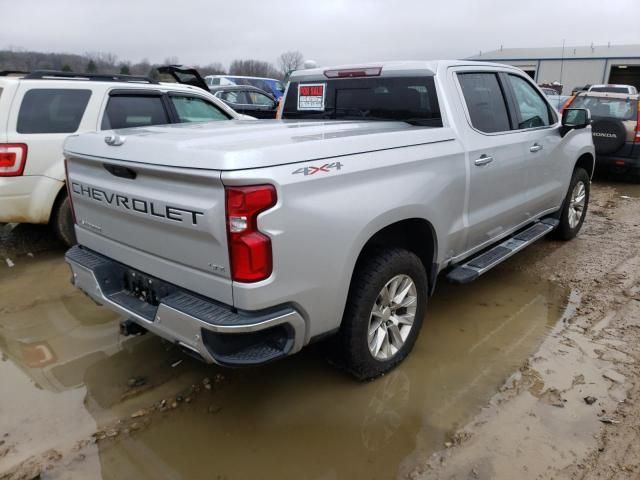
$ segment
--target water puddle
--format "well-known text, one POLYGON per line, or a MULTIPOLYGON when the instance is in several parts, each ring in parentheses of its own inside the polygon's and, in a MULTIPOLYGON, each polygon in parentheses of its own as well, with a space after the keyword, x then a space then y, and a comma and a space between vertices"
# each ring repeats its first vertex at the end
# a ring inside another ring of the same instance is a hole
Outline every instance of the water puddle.
MULTIPOLYGON (((14 268, 0 268, 0 336, 2 392, 0 399, 0 433, 11 448, 0 460, 0 472, 27 457, 74 439, 86 438, 97 429, 165 398, 174 398, 187 387, 219 372, 227 378, 222 383, 163 413, 154 414, 147 428, 97 443, 76 477, 89 475, 105 478, 255 478, 310 479, 392 478, 403 475, 450 439, 451 433, 473 417, 521 363, 534 352, 567 308, 568 291, 504 267, 467 286, 440 285, 430 304, 426 322, 413 352, 400 368, 373 382, 361 384, 326 364, 319 344, 289 359, 260 368, 231 370, 201 365, 152 335, 124 340, 117 335, 117 316, 95 305, 68 284, 69 274, 59 252, 18 259, 14 268), (131 395, 130 378, 144 378, 144 384, 131 395)), ((76 467, 67 467, 71 478, 76 467)))

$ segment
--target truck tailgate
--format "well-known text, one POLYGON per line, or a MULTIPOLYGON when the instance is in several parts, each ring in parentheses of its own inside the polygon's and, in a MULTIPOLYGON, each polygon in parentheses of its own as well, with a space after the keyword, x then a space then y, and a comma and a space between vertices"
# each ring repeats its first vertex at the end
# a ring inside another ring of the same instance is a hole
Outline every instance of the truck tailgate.
POLYGON ((227 304, 232 305, 232 287, 230 275, 225 218, 225 194, 218 170, 188 169, 73 155, 67 159, 68 179, 76 220, 76 234, 81 245, 150 275, 163 279, 170 278, 172 283, 227 304))

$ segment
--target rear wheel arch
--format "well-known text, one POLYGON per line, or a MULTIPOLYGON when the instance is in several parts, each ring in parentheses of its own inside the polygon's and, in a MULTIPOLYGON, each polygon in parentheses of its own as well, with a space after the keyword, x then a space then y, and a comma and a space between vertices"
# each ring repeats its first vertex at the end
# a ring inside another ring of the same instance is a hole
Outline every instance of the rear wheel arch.
POLYGON ((420 259, 427 273, 429 294, 433 293, 435 287, 437 274, 437 253, 438 243, 435 229, 429 221, 423 218, 407 218, 390 224, 380 229, 369 238, 362 247, 355 264, 351 277, 353 282, 354 274, 359 266, 371 253, 384 248, 400 248, 405 249, 417 255, 420 259))
POLYGON ((76 242, 73 217, 71 210, 70 200, 68 198, 68 193, 66 187, 64 183, 57 195, 52 207, 49 220, 49 224, 58 238, 68 246, 73 246, 76 242))
POLYGON ((49 223, 51 223, 55 217, 56 213, 64 199, 68 194, 66 186, 66 183, 62 183, 62 185, 57 194, 51 208, 49 216, 49 223))

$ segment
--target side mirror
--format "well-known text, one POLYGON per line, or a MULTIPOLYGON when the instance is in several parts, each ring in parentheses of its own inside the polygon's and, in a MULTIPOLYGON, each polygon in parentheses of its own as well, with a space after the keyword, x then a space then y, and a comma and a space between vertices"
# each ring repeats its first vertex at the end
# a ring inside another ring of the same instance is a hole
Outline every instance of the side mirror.
POLYGON ((591 124, 591 115, 589 109, 579 108, 567 108, 562 113, 561 131, 562 137, 572 129, 580 129, 585 128, 591 124))

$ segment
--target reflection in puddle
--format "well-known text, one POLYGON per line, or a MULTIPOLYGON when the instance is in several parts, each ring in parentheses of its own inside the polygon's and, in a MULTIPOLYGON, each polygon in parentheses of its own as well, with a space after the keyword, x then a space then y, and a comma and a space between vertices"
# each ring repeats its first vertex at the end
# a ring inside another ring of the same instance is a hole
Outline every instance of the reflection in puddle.
MULTIPOLYGON (((470 419, 515 369, 534 352, 566 307, 568 292, 551 285, 502 268, 467 286, 440 285, 431 302, 422 331, 413 352, 400 368, 373 382, 361 384, 326 364, 319 344, 292 358, 260 368, 224 371, 228 381, 177 409, 155 415, 148 429, 99 444, 99 451, 92 460, 104 478, 250 478, 309 479, 392 478, 410 471, 416 463, 444 444, 455 429, 470 419)), ((13 459, 54 447, 59 426, 50 417, 75 419, 76 423, 64 430, 81 438, 90 430, 178 392, 221 369, 197 364, 151 335, 124 341, 117 335, 117 316, 95 305, 68 285, 68 272, 60 256, 39 257, 10 271, 0 269, 0 348, 6 361, 0 364, 4 387, 0 402, 3 424, 18 447, 13 459), (128 378, 139 375, 149 380, 147 386, 139 396, 126 397, 128 378), (29 421, 35 408, 43 424, 29 421), (176 359, 184 359, 179 367, 171 368, 176 359), (4 418, 8 410, 14 415, 7 423, 4 418)), ((12 458, 0 459, 0 469, 12 458)))

